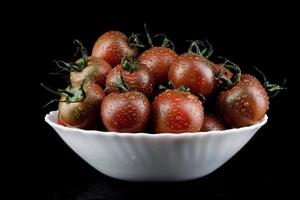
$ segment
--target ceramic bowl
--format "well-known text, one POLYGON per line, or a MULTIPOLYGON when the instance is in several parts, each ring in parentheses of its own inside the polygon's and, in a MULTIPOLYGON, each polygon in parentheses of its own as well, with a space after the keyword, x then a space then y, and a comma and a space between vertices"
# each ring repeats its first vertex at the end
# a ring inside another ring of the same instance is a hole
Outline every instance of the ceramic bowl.
POLYGON ((247 127, 217 131, 175 134, 169 133, 158 134, 140 133, 128 133, 108 132, 92 130, 85 130, 61 126, 56 123, 58 111, 53 111, 45 116, 45 120, 59 135, 68 146, 84 160, 100 172, 108 176, 118 179, 130 181, 169 181, 185 181, 199 178, 212 172, 222 165, 240 150, 267 121, 268 117, 266 115, 260 123, 247 127))

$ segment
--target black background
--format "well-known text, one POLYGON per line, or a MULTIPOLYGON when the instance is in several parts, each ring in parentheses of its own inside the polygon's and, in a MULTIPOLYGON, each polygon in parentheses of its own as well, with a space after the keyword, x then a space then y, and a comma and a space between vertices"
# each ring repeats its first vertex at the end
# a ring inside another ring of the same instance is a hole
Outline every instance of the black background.
POLYGON ((31 88, 26 103, 21 106, 27 116, 22 116, 23 123, 19 125, 21 129, 31 130, 27 134, 18 136, 18 141, 23 144, 18 152, 18 162, 22 167, 16 171, 25 176, 22 180, 22 184, 17 181, 12 186, 26 187, 26 191, 32 198, 37 197, 41 199, 136 199, 151 198, 222 199, 271 198, 281 196, 286 198, 296 192, 293 181, 297 181, 296 174, 296 161, 299 160, 297 153, 298 147, 296 137, 297 117, 291 117, 291 113, 298 112, 297 101, 294 95, 298 81, 296 77, 298 65, 293 60, 297 58, 296 52, 291 49, 298 46, 296 27, 300 24, 292 5, 275 3, 267 5, 243 3, 239 5, 225 5, 221 4, 205 5, 185 2, 185 5, 174 3, 167 5, 152 2, 141 5, 126 3, 121 4, 116 3, 99 5, 78 3, 70 5, 48 4, 38 5, 38 9, 27 10, 17 21, 23 26, 15 26, 14 35, 19 35, 17 41, 23 44, 23 52, 35 61, 25 60, 20 67, 28 66, 17 74, 22 78, 26 73, 26 81, 20 83, 31 88), (71 60, 74 52, 73 39, 79 39, 91 51, 93 44, 100 34, 110 30, 120 30, 128 35, 132 32, 143 32, 143 22, 148 23, 148 27, 152 33, 165 33, 176 43, 178 53, 184 52, 188 46, 184 40, 207 39, 214 45, 215 55, 222 55, 239 64, 244 71, 254 73, 252 66, 258 66, 269 77, 270 81, 279 83, 286 77, 288 90, 284 92, 276 98, 271 100, 268 123, 260 130, 242 150, 224 165, 210 175, 197 180, 180 183, 132 183, 120 181, 104 176, 91 167, 75 154, 44 121, 44 115, 51 110, 57 109, 55 104, 43 110, 43 105, 53 97, 38 86, 42 82, 53 87, 64 87, 61 80, 47 75, 56 68, 51 60, 58 59, 71 60), (20 156, 22 152, 26 152, 26 156, 20 156), (19 32, 25 33, 20 37, 19 32))

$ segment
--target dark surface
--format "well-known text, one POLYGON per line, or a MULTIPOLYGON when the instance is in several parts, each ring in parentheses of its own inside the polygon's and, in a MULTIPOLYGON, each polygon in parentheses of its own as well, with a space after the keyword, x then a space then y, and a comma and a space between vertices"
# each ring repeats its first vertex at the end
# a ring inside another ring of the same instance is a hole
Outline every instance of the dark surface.
MULTIPOLYGON (((107 11, 113 7, 108 7, 104 10, 97 11, 96 6, 90 12, 78 13, 76 9, 59 5, 45 5, 34 11, 37 13, 28 17, 30 33, 26 34, 28 44, 32 47, 36 61, 29 70, 30 76, 26 83, 32 84, 37 98, 24 108, 33 116, 25 119, 36 132, 31 133, 24 149, 28 150, 28 156, 22 158, 23 167, 21 173, 27 177, 22 180, 22 187, 29 186, 26 190, 32 198, 37 197, 41 199, 144 199, 149 198, 216 199, 254 199, 263 198, 267 199, 281 196, 286 197, 296 191, 290 181, 296 179, 295 163, 297 148, 295 137, 295 130, 296 118, 291 117, 290 113, 298 108, 293 107, 295 101, 292 95, 296 85, 296 80, 292 78, 294 66, 291 61, 296 58, 288 45, 296 43, 292 37, 296 36, 296 16, 294 12, 289 12, 293 6, 277 5, 273 4, 272 7, 243 4, 239 9, 226 9, 220 4, 217 10, 213 5, 203 9, 185 6, 172 9, 152 7, 146 10, 143 6, 131 12, 123 8, 121 12, 114 10, 113 14, 107 11), (148 22, 149 30, 154 33, 164 33, 177 43, 178 52, 183 52, 187 47, 185 40, 190 39, 208 39, 214 46, 215 54, 225 56, 238 64, 246 71, 253 72, 252 66, 258 66, 264 71, 271 81, 279 83, 284 78, 288 78, 287 87, 290 89, 271 102, 271 108, 268 113, 269 121, 251 140, 242 150, 218 170, 207 176, 197 180, 179 183, 130 183, 109 178, 96 171, 75 154, 44 121, 44 116, 48 111, 56 109, 55 104, 43 110, 42 106, 53 97, 38 86, 41 81, 55 88, 63 85, 61 81, 56 81, 47 73, 54 70, 53 59, 60 59, 71 60, 75 49, 71 42, 76 38, 84 42, 90 53, 93 44, 99 35, 108 30, 119 30, 128 34, 132 32, 143 32, 143 22, 148 22), (283 15, 282 10, 288 13, 283 15), (41 19, 38 23, 36 17, 41 19)), ((77 8, 83 5, 76 5, 77 8)))

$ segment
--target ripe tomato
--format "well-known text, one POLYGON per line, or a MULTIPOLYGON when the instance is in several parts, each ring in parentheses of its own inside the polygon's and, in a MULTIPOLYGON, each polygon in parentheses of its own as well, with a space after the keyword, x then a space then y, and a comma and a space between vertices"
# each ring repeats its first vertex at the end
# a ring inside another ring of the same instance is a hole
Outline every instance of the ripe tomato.
POLYGON ((193 132, 200 131, 203 121, 204 116, 202 103, 197 97, 188 92, 181 91, 177 90, 171 90, 169 89, 156 96, 152 105, 153 123, 154 128, 155 132, 160 133, 170 133, 193 132))
POLYGON ((152 47, 141 54, 139 57, 140 62, 149 68, 152 77, 155 84, 156 85, 163 84, 167 82, 168 80, 168 73, 170 65, 174 62, 177 57, 177 54, 172 49, 165 47, 152 47))
POLYGON ((117 93, 112 93, 108 95, 103 99, 101 107, 101 117, 104 125, 108 131, 127 132, 139 132, 144 130, 148 121, 150 114, 150 104, 146 96, 139 92, 135 91, 129 91, 131 92, 117 93))
POLYGON ((262 120, 267 111, 269 107, 269 99, 266 90, 254 76, 247 74, 242 74, 241 78, 239 83, 230 89, 221 92, 217 99, 217 107, 219 112, 227 122, 229 126, 234 127, 240 127, 249 126, 257 123, 262 120))
POLYGON ((204 115, 204 119, 203 124, 201 130, 202 132, 218 130, 224 130, 226 129, 226 125, 225 124, 220 118, 216 116, 211 114, 205 113, 204 115))
MULTIPOLYGON (((82 83, 83 81, 88 82, 93 82, 99 85, 103 88, 105 87, 105 83, 106 77, 109 72, 112 68, 106 61, 98 57, 89 57, 86 66, 81 70, 83 71, 71 71, 70 74, 70 81, 73 86, 75 86, 79 87, 82 83)), ((77 63, 81 61, 80 59, 77 63)))
POLYGON ((200 55, 193 53, 186 53, 181 55, 172 63, 170 67, 168 76, 170 81, 172 81, 175 86, 178 87, 181 85, 188 87, 193 94, 199 96, 197 95, 201 94, 205 97, 209 97, 214 90, 215 82, 215 78, 213 68, 214 70, 214 64, 204 57, 200 55))
POLYGON ((129 45, 127 36, 124 34, 118 31, 110 31, 101 35, 97 40, 94 45, 92 52, 92 56, 94 56, 99 57, 105 60, 113 67, 121 63, 121 61, 125 56, 132 57, 136 57, 137 55, 137 50, 129 45))
POLYGON ((108 73, 112 68, 106 61, 98 57, 93 57, 95 56, 88 57, 87 49, 86 49, 80 41, 76 40, 75 39, 74 43, 77 47, 77 51, 76 55, 79 51, 81 54, 81 58, 74 62, 55 61, 58 67, 63 71, 71 72, 70 73, 70 84, 76 87, 80 87, 83 83, 84 80, 86 82, 84 83, 92 82, 97 84, 103 87, 105 86, 105 82, 106 76, 108 73))
POLYGON ((78 88, 78 87, 69 86, 65 91, 63 95, 60 100, 58 110, 58 123, 65 126, 80 128, 85 129, 90 129, 95 127, 96 120, 99 115, 98 111, 100 107, 102 99, 104 98, 105 94, 99 85, 92 83, 84 84, 83 87, 78 88))
POLYGON ((113 83, 119 83, 121 80, 129 92, 130 91, 138 91, 149 97, 151 96, 153 89, 153 82, 150 73, 149 69, 140 63, 136 60, 137 61, 125 61, 118 65, 110 71, 107 77, 106 81, 106 85, 108 93, 114 92, 118 92, 118 89, 116 88, 111 87, 113 83))

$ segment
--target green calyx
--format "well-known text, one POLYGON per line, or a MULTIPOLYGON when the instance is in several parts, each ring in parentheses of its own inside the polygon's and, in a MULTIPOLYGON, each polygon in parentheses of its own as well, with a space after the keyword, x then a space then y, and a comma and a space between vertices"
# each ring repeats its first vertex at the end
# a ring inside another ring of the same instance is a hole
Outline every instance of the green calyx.
POLYGON ((131 57, 124 57, 121 62, 121 65, 124 70, 130 73, 132 73, 137 70, 138 70, 140 64, 139 60, 130 58, 131 57))
POLYGON ((76 51, 74 55, 75 57, 79 52, 81 53, 81 57, 75 62, 66 62, 61 60, 55 61, 57 60, 54 60, 55 64, 63 71, 71 72, 74 71, 81 71, 87 66, 88 60, 88 55, 87 50, 79 40, 74 40, 74 42, 73 42, 76 46, 76 51))
POLYGON ((201 40, 197 40, 193 41, 190 40, 186 41, 191 43, 189 49, 188 48, 188 53, 192 53, 200 55, 205 57, 208 58, 212 55, 213 51, 212 45, 206 40, 204 41, 206 42, 199 41, 201 40))
POLYGON ((240 68, 236 64, 225 58, 221 57, 218 57, 224 60, 225 60, 223 64, 222 65, 233 74, 229 79, 223 78, 222 79, 222 75, 227 75, 227 71, 225 69, 224 71, 217 74, 216 78, 219 82, 220 83, 222 88, 226 90, 235 85, 240 81, 241 73, 241 72, 240 68))
POLYGON ((184 92, 189 92, 190 90, 190 88, 183 85, 181 85, 177 88, 176 89, 176 90, 184 92))
POLYGON ((126 85, 122 76, 117 76, 117 82, 114 82, 110 83, 109 87, 114 88, 120 89, 118 90, 121 92, 128 92, 129 90, 126 85))
POLYGON ((71 85, 65 90, 62 89, 54 90, 46 86, 42 83, 40 85, 45 89, 50 92, 58 96, 65 97, 65 100, 63 101, 57 100, 59 99, 54 99, 48 102, 44 107, 46 107, 51 104, 55 102, 61 102, 72 103, 79 102, 83 101, 86 97, 85 90, 84 92, 83 86, 83 82, 82 85, 81 84, 80 88, 76 88, 71 85))
POLYGON ((79 102, 83 101, 86 97, 86 95, 84 91, 83 87, 81 84, 80 88, 76 88, 70 85, 68 88, 69 93, 73 94, 66 97, 66 102, 70 103, 79 102))
POLYGON ((190 90, 190 88, 183 85, 181 85, 178 87, 176 87, 174 83, 172 81, 168 81, 168 85, 167 86, 161 85, 158 86, 159 91, 160 90, 163 90, 172 89, 184 92, 189 92, 190 90))
POLYGON ((264 82, 263 85, 263 86, 267 92, 269 97, 272 98, 278 95, 280 91, 288 89, 286 87, 282 87, 286 84, 286 79, 283 80, 282 86, 277 84, 273 84, 268 81, 264 73, 256 67, 254 67, 262 77, 264 82))

